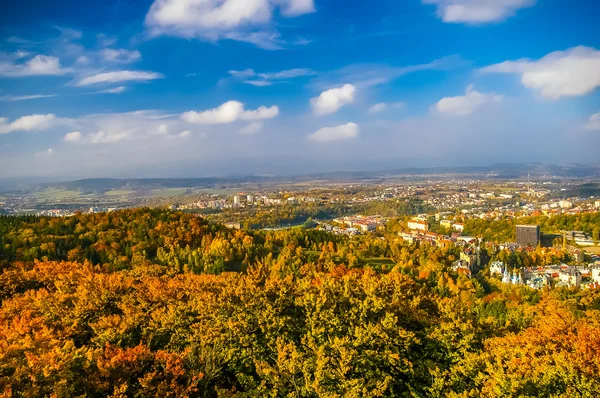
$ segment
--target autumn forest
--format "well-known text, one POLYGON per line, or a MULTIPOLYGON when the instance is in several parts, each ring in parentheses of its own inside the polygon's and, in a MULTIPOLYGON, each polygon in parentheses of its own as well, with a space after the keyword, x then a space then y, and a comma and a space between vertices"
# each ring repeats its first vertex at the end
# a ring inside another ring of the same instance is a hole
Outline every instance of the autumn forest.
MULTIPOLYGON (((600 397, 600 290, 539 289, 503 284, 483 271, 474 277, 452 271, 451 264, 460 256, 457 247, 402 242, 392 234, 340 236, 300 227, 275 231, 233 230, 191 214, 159 209, 137 209, 59 218, 25 216, 0 218, 0 396, 9 397, 440 397, 600 397)), ((492 236, 483 224, 466 226, 492 236)), ((498 256, 482 247, 483 258, 498 256)))

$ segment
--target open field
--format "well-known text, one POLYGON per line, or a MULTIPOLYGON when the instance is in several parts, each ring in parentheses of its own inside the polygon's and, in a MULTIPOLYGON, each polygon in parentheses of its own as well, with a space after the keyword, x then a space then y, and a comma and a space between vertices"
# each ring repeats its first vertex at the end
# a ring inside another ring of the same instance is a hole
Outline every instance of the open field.
POLYGON ((129 195, 134 193, 136 191, 130 190, 112 190, 104 193, 104 195, 109 196, 124 196, 129 195))
POLYGON ((39 199, 58 200, 70 199, 85 198, 93 196, 91 195, 84 195, 79 191, 66 190, 54 188, 46 188, 46 189, 34 192, 33 195, 39 199))
POLYGON ((190 192, 190 190, 186 188, 163 188, 165 189, 160 189, 142 192, 138 193, 140 197, 163 198, 173 197, 180 196, 184 195, 190 192))

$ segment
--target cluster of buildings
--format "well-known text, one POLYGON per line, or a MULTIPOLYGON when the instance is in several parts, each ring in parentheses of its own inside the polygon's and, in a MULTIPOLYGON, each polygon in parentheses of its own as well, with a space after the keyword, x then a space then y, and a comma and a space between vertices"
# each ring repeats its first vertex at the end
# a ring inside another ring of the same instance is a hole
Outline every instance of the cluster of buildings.
POLYGON ((590 235, 582 231, 562 231, 563 236, 581 246, 594 246, 596 243, 590 235))
POLYGON ((460 258, 452 264, 452 268, 455 272, 467 274, 470 277, 475 268, 481 265, 480 248, 475 246, 470 245, 464 247, 460 254, 460 258))
POLYGON ((537 268, 523 268, 519 270, 515 269, 511 272, 503 262, 497 261, 490 264, 490 275, 500 277, 504 283, 518 285, 524 285, 532 288, 539 289, 547 287, 562 287, 582 289, 583 288, 595 288, 600 287, 600 264, 580 266, 563 264, 546 266, 537 268))
POLYGON ((366 216, 358 215, 356 216, 349 216, 341 218, 337 218, 333 220, 333 223, 340 224, 349 228, 354 228, 362 232, 375 231, 379 227, 385 225, 385 219, 379 215, 371 216, 366 216))
POLYGON ((464 224, 442 218, 454 213, 445 212, 447 213, 436 213, 435 218, 440 221, 440 225, 451 231, 451 235, 446 235, 430 231, 430 224, 427 215, 422 215, 412 218, 407 222, 408 232, 400 232, 398 235, 405 241, 411 244, 415 242, 425 242, 442 246, 453 243, 476 242, 477 238, 466 236, 460 236, 464 230, 464 224))
POLYGON ((356 235, 361 233, 372 232, 381 227, 384 227, 387 220, 385 218, 378 215, 370 216, 357 215, 355 216, 348 216, 334 219, 332 223, 318 222, 320 229, 340 235, 344 234, 347 235, 356 235))
POLYGON ((327 201, 327 199, 312 197, 299 197, 283 195, 279 197, 272 197, 275 195, 261 195, 237 193, 231 196, 222 197, 218 195, 212 195, 210 199, 206 199, 178 206, 179 209, 225 209, 240 208, 256 206, 280 206, 288 204, 296 204, 301 202, 312 203, 327 201))

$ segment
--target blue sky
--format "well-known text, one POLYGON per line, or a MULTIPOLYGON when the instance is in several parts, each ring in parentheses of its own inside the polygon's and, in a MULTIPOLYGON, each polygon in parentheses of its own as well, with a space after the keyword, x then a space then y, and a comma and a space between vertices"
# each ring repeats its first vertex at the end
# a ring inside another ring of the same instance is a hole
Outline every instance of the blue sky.
POLYGON ((353 0, 235 0, 23 1, 3 0, 0 12, 0 177, 33 176, 71 177, 106 176, 194 176, 263 173, 279 174, 343 170, 370 170, 420 166, 480 165, 498 162, 598 163, 600 142, 600 4, 593 0, 387 0, 368 2, 353 0))

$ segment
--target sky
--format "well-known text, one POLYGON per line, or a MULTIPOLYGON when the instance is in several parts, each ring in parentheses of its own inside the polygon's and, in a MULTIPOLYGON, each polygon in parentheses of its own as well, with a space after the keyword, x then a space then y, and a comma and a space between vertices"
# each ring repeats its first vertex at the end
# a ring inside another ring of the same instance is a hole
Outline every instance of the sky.
POLYGON ((0 178, 36 176, 59 178, 111 177, 192 177, 259 174, 272 175, 341 171, 387 170, 414 167, 489 165, 496 163, 600 163, 600 2, 591 0, 286 0, 3 0, 0 6, 0 178))

